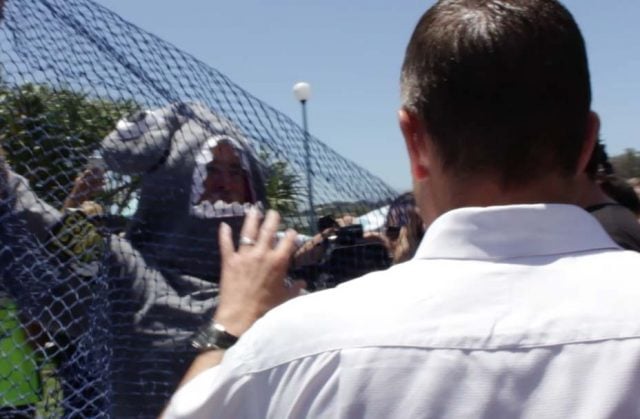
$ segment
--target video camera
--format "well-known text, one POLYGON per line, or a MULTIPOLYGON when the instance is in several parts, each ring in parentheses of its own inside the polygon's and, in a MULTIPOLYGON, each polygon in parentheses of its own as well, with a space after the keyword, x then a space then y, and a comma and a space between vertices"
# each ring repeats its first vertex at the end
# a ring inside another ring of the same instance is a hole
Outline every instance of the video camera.
POLYGON ((364 238, 362 225, 356 224, 338 227, 334 220, 328 216, 318 220, 319 227, 326 227, 322 231, 328 227, 334 229, 324 239, 322 245, 324 249, 322 257, 318 263, 301 267, 293 270, 290 275, 295 278, 307 280, 307 289, 311 291, 334 287, 339 284, 371 272, 388 268, 392 264, 387 248, 382 241, 372 241, 364 238))

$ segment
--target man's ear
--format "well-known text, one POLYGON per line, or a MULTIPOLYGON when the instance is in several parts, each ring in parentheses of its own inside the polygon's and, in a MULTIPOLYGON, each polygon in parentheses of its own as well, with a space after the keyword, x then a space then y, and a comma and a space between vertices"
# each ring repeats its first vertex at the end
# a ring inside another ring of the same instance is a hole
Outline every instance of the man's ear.
POLYGON ((426 131, 423 124, 416 115, 403 108, 398 111, 399 124, 406 144, 410 162, 412 178, 416 181, 420 181, 429 176, 429 162, 425 138, 426 131))
POLYGON ((576 169, 577 169, 577 175, 584 173, 597 143, 600 130, 600 120, 598 114, 592 111, 588 114, 587 127, 585 134, 585 139, 576 169))

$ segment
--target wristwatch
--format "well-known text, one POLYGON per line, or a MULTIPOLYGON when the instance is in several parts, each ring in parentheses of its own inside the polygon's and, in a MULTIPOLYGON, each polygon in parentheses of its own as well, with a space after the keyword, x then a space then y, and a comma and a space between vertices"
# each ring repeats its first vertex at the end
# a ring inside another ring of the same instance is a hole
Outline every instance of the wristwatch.
POLYGON ((237 342, 239 338, 227 332, 224 326, 214 321, 210 323, 208 323, 196 332, 193 337, 191 343, 192 346, 202 352, 221 349, 224 350, 229 348, 237 342))

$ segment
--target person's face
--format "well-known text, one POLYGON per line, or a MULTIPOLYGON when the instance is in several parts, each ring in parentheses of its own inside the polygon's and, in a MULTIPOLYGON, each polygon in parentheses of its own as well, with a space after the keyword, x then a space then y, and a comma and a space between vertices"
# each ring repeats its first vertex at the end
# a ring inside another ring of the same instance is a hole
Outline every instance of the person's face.
POLYGON ((414 255, 423 235, 422 221, 419 216, 417 208, 405 208, 406 215, 397 217, 393 212, 387 220, 387 226, 385 230, 385 234, 389 252, 392 257, 394 264, 410 259, 414 255))
POLYGON ((248 181, 247 174, 242 167, 241 161, 232 145, 225 143, 221 143, 212 149, 213 160, 206 165, 207 176, 203 183, 204 191, 201 200, 207 200, 213 203, 219 200, 229 203, 233 202, 244 203, 250 202, 251 198, 248 186, 248 181))

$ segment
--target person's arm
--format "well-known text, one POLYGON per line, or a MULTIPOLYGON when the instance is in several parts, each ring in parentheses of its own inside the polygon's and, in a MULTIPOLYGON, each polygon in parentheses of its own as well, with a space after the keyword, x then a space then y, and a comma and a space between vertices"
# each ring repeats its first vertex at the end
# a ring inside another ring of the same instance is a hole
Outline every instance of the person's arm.
MULTIPOLYGON (((298 295, 305 281, 298 281, 290 285, 285 280, 290 257, 295 247, 296 233, 290 229, 274 247, 274 239, 280 220, 278 213, 274 211, 268 212, 263 223, 259 225, 260 214, 253 209, 247 216, 240 235, 256 242, 252 245, 242 243, 236 252, 231 236, 231 228, 223 223, 219 230, 219 236, 222 265, 220 285, 220 302, 213 319, 217 323, 224 326, 227 332, 238 338, 251 327, 253 323, 274 307, 298 295)), ((223 360, 224 350, 212 350, 200 354, 195 360, 180 384, 182 386, 203 371, 218 365, 223 360)))
POLYGON ((292 263, 294 268, 298 268, 310 265, 315 265, 319 263, 326 250, 322 245, 326 237, 335 229, 331 228, 315 235, 301 245, 299 248, 295 250, 292 263))

